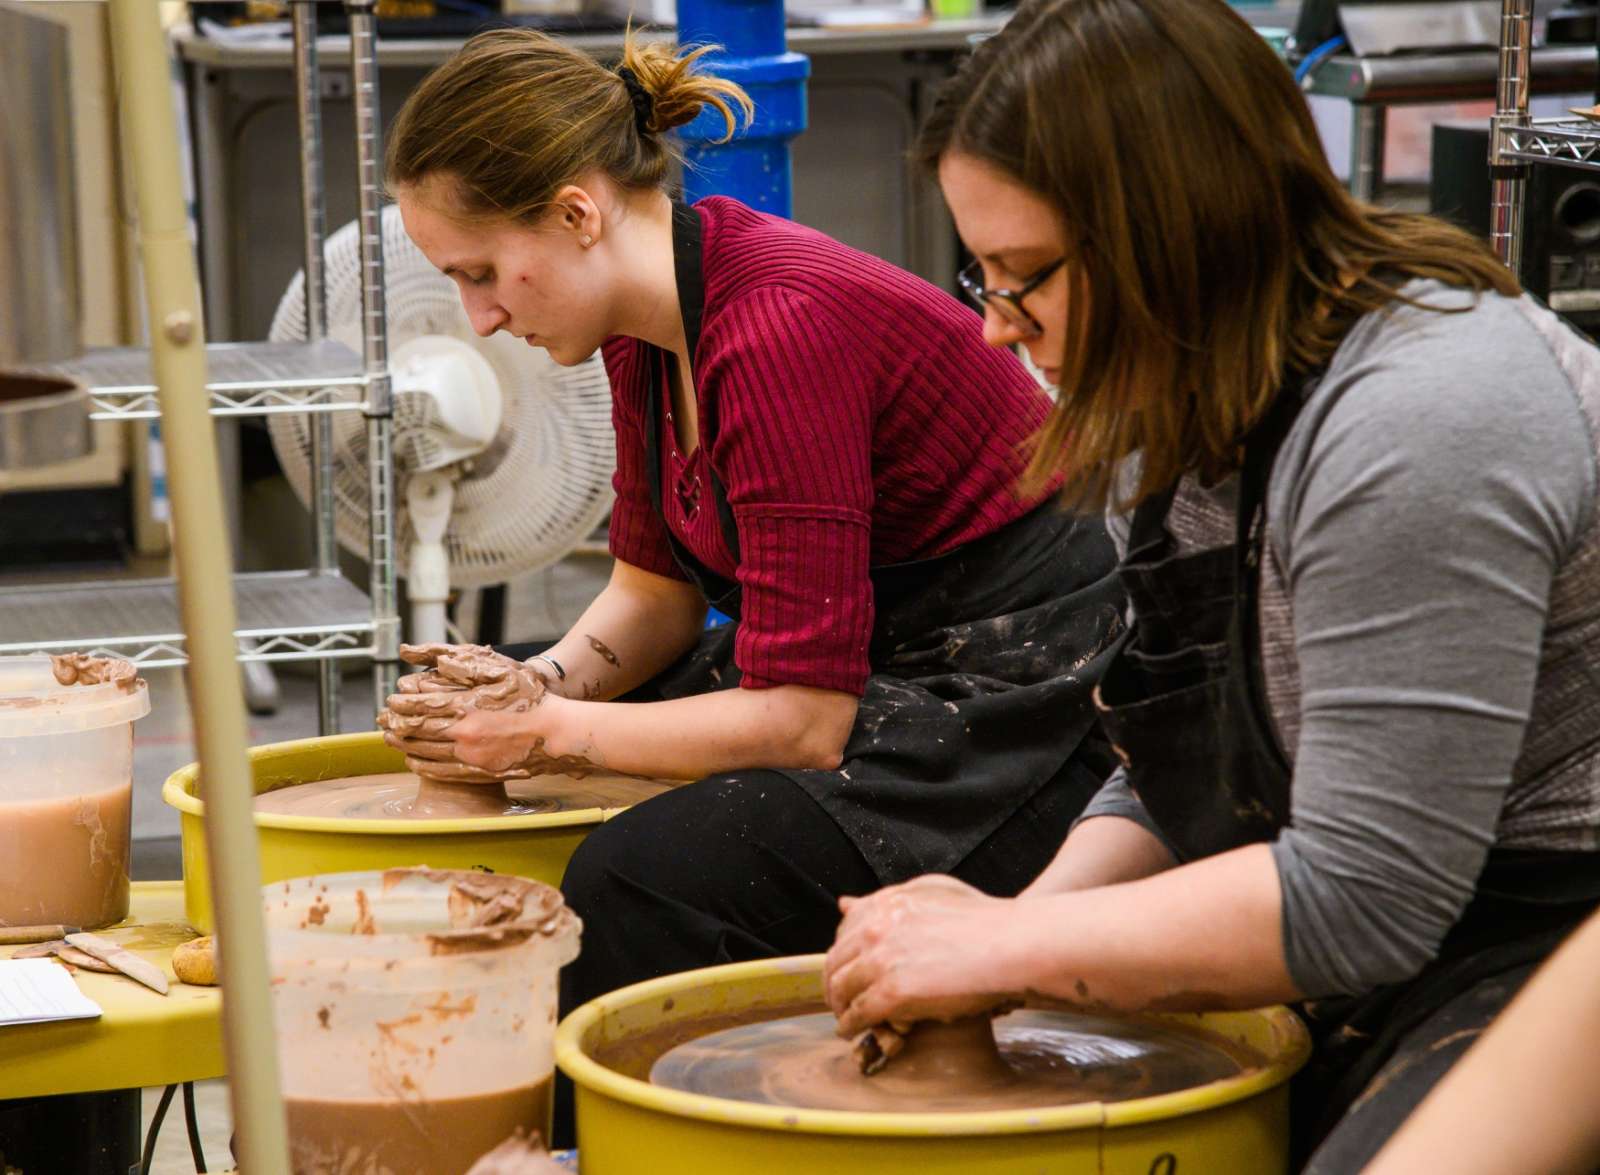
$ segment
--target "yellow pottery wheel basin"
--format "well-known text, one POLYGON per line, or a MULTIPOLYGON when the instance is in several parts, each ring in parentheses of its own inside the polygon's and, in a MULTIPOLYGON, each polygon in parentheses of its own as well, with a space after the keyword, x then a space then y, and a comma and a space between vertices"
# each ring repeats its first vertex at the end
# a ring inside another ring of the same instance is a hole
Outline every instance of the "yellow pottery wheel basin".
MULTIPOLYGON (((625 809, 595 808, 547 813, 466 818, 389 820, 322 817, 255 812, 263 883, 323 873, 349 872, 418 865, 459 869, 481 868, 558 885, 572 854, 591 829, 625 809)), ((402 754, 384 744, 380 731, 262 745, 247 750, 255 795, 302 783, 353 776, 388 774, 405 770, 402 754)), ((175 771, 163 785, 162 799, 180 812, 186 918, 203 931, 214 929, 197 763, 175 771)))
POLYGON ((758 1171, 765 1175, 882 1175, 887 1171, 914 1171, 921 1175, 1148 1175, 1152 1172, 1243 1172, 1268 1175, 1288 1171, 1288 1081, 1309 1056, 1310 1040, 1299 1019, 1282 1006, 1245 1012, 1166 1015, 1159 1019, 1199 1026, 1250 1047, 1266 1059, 1260 1068, 1179 1092, 1113 1103, 1089 1102, 1056 1108, 944 1114, 872 1113, 789 1108, 701 1095, 649 1084, 644 1075, 665 1047, 746 1020, 821 1008, 821 954, 729 965, 674 975, 620 989, 576 1009, 557 1028, 556 1063, 576 1084, 578 1140, 583 1169, 596 1175, 701 1175, 709 1171, 758 1171))

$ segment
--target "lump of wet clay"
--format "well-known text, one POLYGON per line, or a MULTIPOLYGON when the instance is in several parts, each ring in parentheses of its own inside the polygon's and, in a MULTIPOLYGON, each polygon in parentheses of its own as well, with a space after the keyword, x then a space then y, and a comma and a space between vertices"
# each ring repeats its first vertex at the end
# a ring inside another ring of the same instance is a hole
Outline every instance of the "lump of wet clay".
POLYGON ((863 1076, 874 1076, 896 1060, 896 1072, 914 1073, 922 1077, 955 1078, 958 1084, 963 1075, 978 1078, 984 1075, 995 1076, 1003 1070, 993 1031, 993 1021, 990 1015, 978 1015, 947 1022, 927 1020, 906 1024, 878 1025, 861 1036, 852 1049, 853 1058, 863 1076))
POLYGON ((126 691, 133 691, 137 685, 137 669, 128 661, 116 658, 92 656, 81 652, 51 656, 53 675, 59 684, 65 686, 78 685, 91 686, 111 683, 126 691))
POLYGON ((902 1025, 899 1029, 884 1023, 867 1030, 852 1045, 852 1054, 862 1075, 871 1076, 882 1070, 904 1047, 907 1028, 902 1025))
POLYGON ((468 1171, 466 1175, 570 1175, 569 1170, 549 1156, 538 1132, 525 1137, 520 1126, 516 1133, 479 1159, 468 1171))
POLYGON ((203 936, 181 944, 174 949, 172 960, 174 971, 178 979, 185 984, 203 986, 215 986, 218 982, 213 936, 203 936))
POLYGON ((996 1056, 992 1028, 992 1020, 1022 1007, 1021 1001, 1007 1000, 985 1014, 946 1022, 926 1020, 908 1023, 892 1022, 877 1025, 863 1032, 852 1044, 852 1056, 862 1076, 871 1076, 881 1071, 905 1050, 909 1040, 915 1032, 920 1051, 931 1049, 982 1061, 986 1065, 996 1056))

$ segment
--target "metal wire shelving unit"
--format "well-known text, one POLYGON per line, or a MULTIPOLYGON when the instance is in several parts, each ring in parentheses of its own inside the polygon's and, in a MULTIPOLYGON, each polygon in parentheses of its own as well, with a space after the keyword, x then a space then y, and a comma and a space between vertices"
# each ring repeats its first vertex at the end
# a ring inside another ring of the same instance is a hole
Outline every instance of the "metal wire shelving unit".
MULTIPOLYGON (((316 343, 222 343, 206 345, 210 411, 213 416, 261 416, 279 413, 305 413, 365 410, 365 380, 360 357, 340 343, 326 340, 316 343)), ((83 358, 48 369, 76 379, 90 388, 91 419, 116 421, 157 420, 160 414, 148 349, 130 347, 92 349, 83 358)))
POLYGON ((1580 117, 1531 118, 1529 104, 1531 88, 1533 0, 1502 0, 1496 112, 1491 121, 1491 176, 1490 241, 1500 259, 1514 271, 1521 272, 1526 189, 1530 166, 1552 164, 1600 172, 1600 122, 1580 117))
MULTIPOLYGON (((313 413, 313 554, 307 571, 234 575, 240 662, 317 661, 319 669, 319 733, 338 731, 339 660, 372 658, 375 702, 380 708, 397 675, 400 630, 396 578, 391 376, 388 369, 381 226, 381 132, 374 0, 343 0, 349 19, 362 263, 363 353, 326 338, 322 127, 314 0, 291 0, 299 122, 307 304, 307 343, 213 343, 206 346, 207 393, 213 418, 313 413), (335 531, 331 413, 354 411, 366 416, 370 498, 369 583, 365 593, 339 572, 335 531)), ((48 584, 0 591, 0 655, 82 649, 123 657, 146 669, 186 664, 187 656, 174 579, 48 584)), ((95 420, 155 420, 160 414, 148 348, 103 348, 52 368, 88 386, 95 420)))

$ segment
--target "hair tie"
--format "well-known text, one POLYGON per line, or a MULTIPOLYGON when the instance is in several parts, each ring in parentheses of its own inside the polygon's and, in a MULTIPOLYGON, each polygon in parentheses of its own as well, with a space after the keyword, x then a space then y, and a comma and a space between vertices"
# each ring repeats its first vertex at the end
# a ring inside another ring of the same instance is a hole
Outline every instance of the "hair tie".
POLYGON ((655 100, 653 96, 640 82, 634 71, 630 67, 624 66, 616 71, 625 86, 630 100, 634 108, 636 128, 641 135, 649 133, 649 125, 654 113, 655 100))

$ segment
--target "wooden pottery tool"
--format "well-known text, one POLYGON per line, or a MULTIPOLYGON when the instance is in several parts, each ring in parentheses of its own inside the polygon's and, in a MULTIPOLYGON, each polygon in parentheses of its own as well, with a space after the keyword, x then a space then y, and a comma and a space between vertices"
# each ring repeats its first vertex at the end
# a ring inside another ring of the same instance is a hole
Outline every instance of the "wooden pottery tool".
POLYGON ((49 957, 57 954, 60 949, 68 946, 63 939, 58 939, 27 946, 13 952, 9 958, 16 959, 21 959, 49 957))
POLYGON ((62 943, 54 954, 64 962, 83 969, 102 973, 115 974, 119 973, 116 967, 75 947, 62 943))
POLYGON ((40 943, 64 939, 69 934, 79 932, 79 927, 53 924, 41 925, 0 927, 0 945, 8 945, 40 943))
POLYGON ((80 932, 64 936, 67 944, 109 964, 125 975, 164 995, 168 994, 169 986, 165 974, 158 968, 121 947, 107 940, 92 934, 80 932))
POLYGON ((40 958, 54 956, 69 964, 95 972, 117 974, 118 970, 114 966, 69 944, 63 940, 58 940, 26 946, 14 952, 10 957, 14 959, 40 958))

